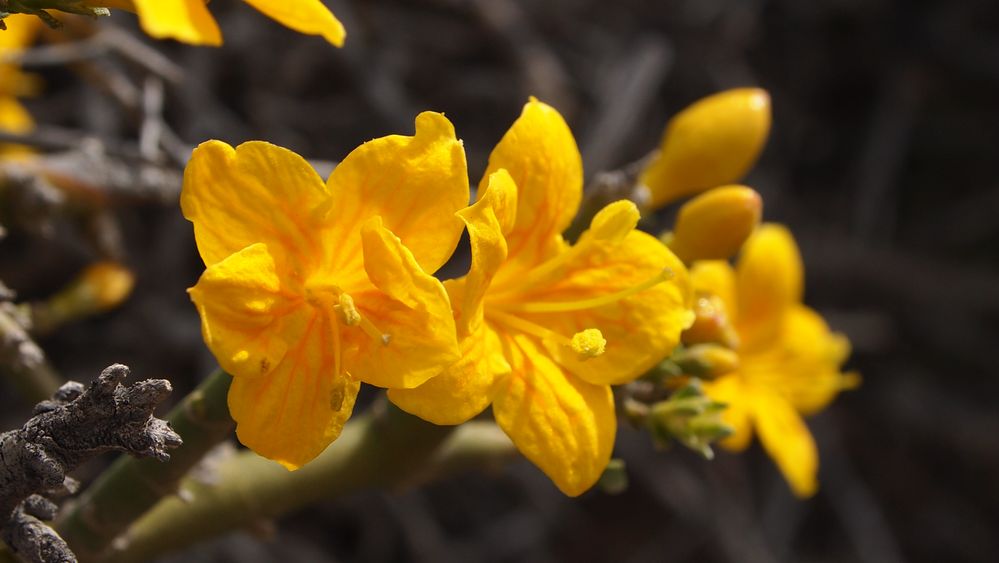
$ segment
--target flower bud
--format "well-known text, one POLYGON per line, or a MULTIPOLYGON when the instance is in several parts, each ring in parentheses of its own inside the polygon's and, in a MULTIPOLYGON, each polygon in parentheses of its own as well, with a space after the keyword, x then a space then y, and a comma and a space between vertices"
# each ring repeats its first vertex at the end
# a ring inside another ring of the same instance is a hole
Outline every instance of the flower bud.
POLYGON ((640 182, 651 191, 650 208, 659 208, 679 198, 697 193, 703 190, 737 181, 751 168, 766 142, 771 122, 770 97, 766 91, 758 88, 741 88, 726 91, 701 99, 674 116, 668 123, 663 135, 658 154, 641 174, 640 182))
POLYGON ((112 309, 124 301, 130 294, 134 285, 134 274, 118 262, 104 261, 90 265, 72 282, 45 302, 33 305, 33 318, 35 331, 41 333, 49 332, 63 324, 112 309))
POLYGON ((687 347, 674 353, 672 360, 678 364, 685 374, 709 379, 713 379, 732 372, 739 368, 739 356, 734 350, 718 344, 706 343, 687 347))
POLYGON ((679 211, 669 245, 671 250, 682 260, 687 263, 697 260, 716 260, 727 259, 736 254, 742 245, 759 225, 762 211, 762 201, 758 193, 747 187, 734 185, 711 189, 683 205, 679 211))
POLYGON ((693 310, 695 317, 693 324, 681 334, 682 342, 687 345, 702 343, 717 343, 727 348, 734 349, 738 347, 739 341, 738 335, 731 323, 724 302, 718 295, 700 294, 694 300, 693 310))

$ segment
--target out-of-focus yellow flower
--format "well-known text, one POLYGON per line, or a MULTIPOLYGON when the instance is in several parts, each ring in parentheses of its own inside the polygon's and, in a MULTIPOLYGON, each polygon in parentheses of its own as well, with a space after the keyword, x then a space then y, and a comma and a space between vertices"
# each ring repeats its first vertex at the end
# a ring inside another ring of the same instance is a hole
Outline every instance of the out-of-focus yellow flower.
POLYGON ((196 148, 185 172, 181 204, 185 216, 193 222, 197 244, 207 269, 189 293, 201 316, 203 337, 223 369, 234 376, 228 402, 241 441, 256 452, 294 469, 311 460, 336 438, 351 413, 360 382, 402 388, 418 386, 460 357, 454 321, 444 285, 430 275, 448 260, 459 240, 463 224, 454 214, 467 205, 469 192, 464 152, 451 123, 441 114, 426 112, 417 117, 415 137, 394 135, 367 142, 347 156, 324 184, 309 163, 291 151, 263 142, 246 142, 235 149, 220 141, 209 141, 196 148))
POLYGON ((705 391, 714 399, 727 404, 723 419, 736 431, 720 443, 725 448, 738 451, 748 446, 755 428, 765 449, 781 470, 796 495, 807 498, 817 490, 818 453, 813 438, 801 417, 822 410, 842 390, 856 386, 860 379, 854 374, 842 374, 840 367, 849 354, 849 344, 844 336, 831 332, 821 316, 801 303, 803 272, 798 249, 791 234, 782 226, 769 224, 763 226, 748 240, 735 269, 722 261, 697 262, 691 274, 695 290, 720 297, 740 336, 739 365, 735 371, 704 384, 705 391))
POLYGON ((697 260, 726 260, 735 254, 759 224, 762 211, 762 200, 757 192, 745 186, 726 186, 709 190, 683 205, 679 211, 668 246, 679 258, 688 263, 697 260))
MULTIPOLYGON (((222 45, 222 36, 216 22, 206 7, 206 0, 94 0, 87 3, 92 6, 126 9, 137 13, 143 30, 152 37, 164 39, 168 38, 195 45, 222 45)), ((265 15, 294 30, 304 34, 321 36, 335 46, 342 46, 346 36, 343 25, 320 0, 243 0, 265 15)))
POLYGON ((403 409, 438 424, 458 424, 470 419, 491 404, 497 422, 527 458, 541 468, 566 495, 579 495, 595 483, 609 462, 616 431, 615 407, 610 385, 632 381, 668 355, 691 320, 691 293, 685 266, 656 238, 635 229, 640 214, 633 203, 619 200, 600 211, 576 244, 570 247, 561 236, 578 210, 582 188, 582 160, 570 130, 556 109, 532 99, 491 155, 476 204, 458 213, 467 225, 472 247, 472 263, 468 276, 444 283, 452 299, 463 355, 460 361, 423 385, 411 390, 389 389, 389 398, 403 409))
POLYGON ((770 98, 766 91, 758 88, 742 88, 725 91, 699 100, 673 117, 665 129, 658 154, 642 173, 639 181, 650 190, 650 207, 656 209, 680 198, 714 187, 736 182, 751 168, 766 142, 771 122, 770 98))
MULTIPOLYGON (((0 32, 0 131, 17 134, 29 133, 34 127, 34 121, 30 114, 17 98, 34 94, 38 89, 38 80, 32 75, 22 72, 17 65, 2 62, 4 56, 28 47, 35 39, 42 23, 37 17, 24 14, 13 14, 5 18, 8 29, 0 32)), ((8 144, 0 144, 0 155, 9 156, 30 151, 26 147, 16 146, 8 144)))

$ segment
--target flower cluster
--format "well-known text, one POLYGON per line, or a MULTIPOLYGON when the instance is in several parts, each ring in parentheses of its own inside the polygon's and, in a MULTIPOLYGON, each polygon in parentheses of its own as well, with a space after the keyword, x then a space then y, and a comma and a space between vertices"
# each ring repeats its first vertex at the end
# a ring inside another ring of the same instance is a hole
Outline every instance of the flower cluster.
MULTIPOLYGON (((525 456, 543 470, 565 494, 576 496, 594 485, 610 462, 618 422, 612 386, 628 385, 670 363, 687 385, 670 399, 644 411, 653 426, 704 452, 710 442, 731 433, 722 445, 735 448, 747 445, 752 424, 798 494, 809 494, 815 487, 816 450, 798 414, 817 411, 854 380, 837 370, 847 353, 846 340, 830 332, 818 315, 801 304, 801 266, 792 238, 782 226, 760 225, 760 195, 742 185, 710 189, 682 207, 673 231, 657 238, 638 230, 639 207, 625 199, 600 209, 574 243, 562 237, 580 208, 583 174, 580 153, 565 121, 555 109, 532 98, 493 151, 471 206, 464 150, 449 120, 429 111, 417 117, 415 136, 387 136, 361 145, 340 163, 325 183, 299 155, 265 142, 249 142, 235 148, 215 140, 197 147, 185 173, 181 203, 207 268, 190 293, 201 317, 203 337, 223 368, 234 377, 228 403, 242 443, 293 470, 311 460, 336 439, 350 415, 361 383, 382 387, 397 407, 440 426, 464 423, 490 407, 497 423, 525 456), (470 238, 471 264, 466 276, 441 282, 432 275, 451 258, 464 229, 470 238), (742 248, 735 270, 725 261, 742 248)), ((639 178, 655 205, 739 179, 765 142, 770 100, 761 90, 736 90, 705 99, 672 120, 659 153, 639 178)))

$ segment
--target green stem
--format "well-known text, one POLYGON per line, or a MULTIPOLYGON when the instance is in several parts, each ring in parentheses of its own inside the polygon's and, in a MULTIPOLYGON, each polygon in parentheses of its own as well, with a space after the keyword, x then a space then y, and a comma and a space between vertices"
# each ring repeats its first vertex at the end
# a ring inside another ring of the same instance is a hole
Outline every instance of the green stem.
POLYGON ((397 408, 381 403, 348 423, 339 439, 314 461, 293 472, 249 452, 242 452, 220 463, 209 483, 188 478, 183 484, 188 499, 173 497, 165 499, 131 528, 118 551, 111 553, 108 562, 119 563, 145 561, 157 556, 233 530, 249 527, 265 519, 277 517, 310 504, 369 487, 396 488, 438 478, 465 469, 498 467, 515 455, 515 448, 495 424, 473 421, 458 427, 436 426, 404 413, 397 408))
POLYGON ((81 561, 92 561, 100 558, 114 539, 163 498, 174 493, 184 475, 203 458, 208 451, 232 433, 233 425, 227 405, 227 395, 232 377, 219 369, 210 376, 175 408, 167 418, 173 428, 183 439, 183 446, 172 451, 170 460, 164 463, 151 459, 137 459, 127 456, 121 457, 91 485, 58 522, 57 530, 70 545, 81 561))
POLYGON ((0 308, 0 371, 9 378, 20 394, 33 404, 50 398, 63 382, 45 358, 41 348, 35 343, 16 319, 0 308))

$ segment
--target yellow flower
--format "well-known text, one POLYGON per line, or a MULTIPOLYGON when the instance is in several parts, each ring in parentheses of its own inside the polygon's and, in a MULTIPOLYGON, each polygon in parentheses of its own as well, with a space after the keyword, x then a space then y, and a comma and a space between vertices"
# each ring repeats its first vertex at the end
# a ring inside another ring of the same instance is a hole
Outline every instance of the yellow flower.
POLYGON ((763 446, 782 472, 796 495, 807 498, 817 490, 818 452, 813 439, 801 416, 815 413, 825 407, 841 390, 855 386, 859 380, 855 374, 841 374, 840 367, 849 354, 849 344, 844 336, 831 332, 821 316, 802 304, 803 272, 797 247, 790 233, 782 226, 766 223, 747 241, 735 269, 721 261, 697 262, 690 273, 697 293, 718 295, 739 335, 739 365, 736 371, 704 384, 705 391, 714 399, 727 404, 723 419, 736 431, 721 444, 728 449, 738 451, 748 447, 754 426, 763 446))
POLYGON ((673 117, 665 129, 658 154, 642 173, 640 182, 650 190, 650 208, 659 208, 677 199, 714 187, 737 181, 750 169, 765 144, 769 131, 771 119, 770 98, 766 91, 758 88, 743 88, 725 91, 699 100, 673 117))
MULTIPOLYGON (((0 131, 17 134, 29 133, 34 127, 34 121, 30 114, 17 98, 33 94, 38 88, 38 80, 32 75, 23 73, 17 65, 0 61, 0 131)), ((8 27, 7 31, 0 31, 0 60, 7 54, 21 50, 29 46, 34 40, 41 26, 41 20, 34 16, 23 14, 13 14, 4 19, 8 27)), ((5 144, 0 146, 0 155, 7 156, 29 152, 27 147, 5 144)))
POLYGON ((234 376, 228 402, 241 441, 258 453, 295 469, 318 455, 339 434, 352 409, 360 382, 402 388, 418 386, 460 357, 454 323, 444 286, 430 275, 450 258, 463 228, 455 212, 467 205, 469 192, 464 151, 445 116, 427 111, 416 119, 416 136, 389 136, 367 142, 347 156, 324 184, 309 163, 294 153, 264 142, 249 142, 234 148, 215 140, 197 147, 185 172, 181 204, 185 216, 193 222, 197 244, 207 269, 189 293, 201 316, 203 337, 223 369, 234 376))
POLYGON ((595 483, 609 461, 617 428, 611 386, 635 379, 667 355, 677 343, 680 331, 689 323, 691 294, 684 265, 655 238, 634 229, 640 214, 632 202, 619 201, 600 211, 576 244, 570 247, 561 236, 578 210, 582 187, 582 160, 570 130, 556 110, 532 99, 491 155, 477 203, 459 213, 469 231, 473 261, 467 277, 444 282, 453 304, 463 359, 415 390, 389 389, 389 398, 403 409, 438 424, 458 424, 472 418, 491 404, 497 422, 527 458, 540 467, 566 495, 579 495, 595 483))
MULTIPOLYGON (((206 0, 94 0, 87 3, 91 6, 121 8, 137 12, 143 31, 156 38, 171 38, 188 44, 217 46, 222 43, 221 32, 206 6, 206 0)), ((321 0, 243 0, 265 15, 294 30, 304 34, 321 36, 335 46, 342 46, 346 35, 343 25, 323 4, 321 0)))

